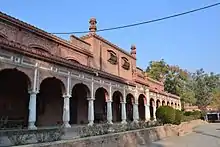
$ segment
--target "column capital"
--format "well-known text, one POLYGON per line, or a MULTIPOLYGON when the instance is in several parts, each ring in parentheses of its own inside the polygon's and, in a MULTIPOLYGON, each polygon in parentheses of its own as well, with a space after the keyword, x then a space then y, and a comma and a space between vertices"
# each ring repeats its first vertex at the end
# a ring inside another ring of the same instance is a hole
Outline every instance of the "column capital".
POLYGON ((64 94, 63 97, 64 99, 67 98, 69 99, 71 96, 70 94, 64 94))
POLYGON ((138 103, 133 103, 133 105, 138 105, 138 103))
POLYGON ((143 105, 146 107, 150 107, 151 106, 147 104, 143 105))
POLYGON ((113 101, 112 100, 108 100, 105 102, 109 103, 113 101))
POLYGON ((150 92, 150 90, 149 89, 145 89, 145 92, 150 92))
POLYGON ((38 94, 40 92, 36 90, 31 90, 27 92, 30 94, 38 94))
POLYGON ((92 97, 87 97, 87 100, 89 101, 93 101, 96 100, 92 97))

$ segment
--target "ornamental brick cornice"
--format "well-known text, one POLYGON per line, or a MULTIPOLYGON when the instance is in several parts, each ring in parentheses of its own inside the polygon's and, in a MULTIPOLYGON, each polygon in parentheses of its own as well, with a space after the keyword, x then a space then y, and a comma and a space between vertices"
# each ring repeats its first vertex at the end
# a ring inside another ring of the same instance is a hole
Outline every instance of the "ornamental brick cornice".
POLYGON ((155 80, 149 77, 146 77, 147 79, 148 80, 162 86, 163 86, 165 85, 161 82, 155 80))
MULTIPOLYGON (((58 43, 62 45, 72 49, 76 51, 92 57, 94 56, 90 50, 87 50, 79 46, 77 46, 67 41, 47 32, 40 29, 34 26, 20 20, 10 16, 1 12, 0 13, 0 19, 8 23, 13 24, 13 25, 18 27, 19 28, 23 28, 21 29, 27 30, 31 33, 34 33, 44 38, 46 38, 53 41, 58 43)), ((90 46, 90 44, 86 42, 75 36, 71 35, 71 37, 73 37, 79 41, 90 46)))
POLYGON ((84 39, 86 39, 92 37, 94 37, 102 41, 116 49, 121 52, 132 58, 136 60, 136 58, 129 53, 122 49, 116 45, 105 39, 99 35, 98 35, 94 33, 90 33, 86 35, 85 35, 79 38, 84 39))
POLYGON ((90 67, 80 64, 75 63, 68 60, 59 56, 54 55, 45 53, 40 53, 35 50, 37 49, 34 49, 16 42, 0 39, 0 49, 8 50, 19 53, 23 55, 24 55, 38 59, 48 62, 56 64, 80 71, 87 73, 93 74, 98 73, 99 76, 104 78, 125 84, 133 86, 134 84, 131 82, 133 81, 128 81, 128 80, 114 75, 109 73, 98 70, 94 68, 90 67))
POLYGON ((135 79, 135 82, 146 86, 149 87, 149 84, 146 82, 145 82, 142 80, 135 79))

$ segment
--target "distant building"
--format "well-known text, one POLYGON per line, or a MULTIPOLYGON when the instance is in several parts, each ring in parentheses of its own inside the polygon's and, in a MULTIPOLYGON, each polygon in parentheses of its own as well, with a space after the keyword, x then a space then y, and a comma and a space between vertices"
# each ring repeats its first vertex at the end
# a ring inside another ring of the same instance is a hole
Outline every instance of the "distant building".
POLYGON ((150 120, 150 116, 155 118, 155 109, 161 105, 169 105, 177 109, 181 108, 180 98, 178 96, 165 92, 163 83, 154 80, 146 76, 142 70, 136 66, 136 47, 132 44, 130 54, 111 42, 96 34, 96 18, 90 19, 90 33, 80 38, 71 35, 69 40, 64 40, 31 25, 0 12, 0 96, 0 116, 2 120, 7 119, 11 124, 20 122, 22 126, 34 129, 37 127, 63 125, 68 128, 73 124, 87 124, 91 125, 104 121, 110 123, 119 122, 126 123, 127 121, 150 120))
POLYGON ((186 103, 183 105, 184 111, 200 111, 199 107, 188 103, 186 103))

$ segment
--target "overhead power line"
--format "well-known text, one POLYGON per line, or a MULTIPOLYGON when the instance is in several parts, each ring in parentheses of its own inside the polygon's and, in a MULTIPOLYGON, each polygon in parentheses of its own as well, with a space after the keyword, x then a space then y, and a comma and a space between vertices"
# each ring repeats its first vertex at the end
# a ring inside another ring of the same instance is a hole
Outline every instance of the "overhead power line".
MULTIPOLYGON (((107 28, 100 29, 96 30, 96 32, 100 32, 114 30, 126 28, 132 27, 145 24, 156 22, 172 18, 177 17, 188 14, 196 12, 210 8, 220 5, 220 1, 219 3, 217 3, 210 5, 199 8, 184 12, 175 14, 173 15, 171 15, 164 17, 150 20, 137 23, 136 23, 125 25, 115 27, 107 28)), ((77 34, 88 33, 91 31, 77 31, 75 32, 64 32, 50 33, 53 34, 77 34)))

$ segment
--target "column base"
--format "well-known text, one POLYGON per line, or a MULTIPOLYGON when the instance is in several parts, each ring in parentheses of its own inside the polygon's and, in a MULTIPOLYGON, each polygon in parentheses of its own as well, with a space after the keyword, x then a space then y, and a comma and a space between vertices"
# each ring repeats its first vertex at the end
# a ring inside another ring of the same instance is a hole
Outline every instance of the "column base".
POLYGON ((136 120, 133 120, 134 123, 138 123, 140 121, 136 120))
POLYGON ((35 126, 35 122, 29 122, 28 127, 29 130, 37 130, 37 127, 35 126))
POLYGON ((111 125, 113 124, 112 120, 108 120, 108 122, 107 123, 111 125))
POLYGON ((145 122, 149 122, 150 120, 151 119, 146 119, 145 122))
POLYGON ((94 122, 93 121, 89 121, 88 126, 93 126, 94 124, 94 122))
POLYGON ((63 125, 64 128, 71 128, 71 124, 70 126, 69 122, 64 122, 63 125))
POLYGON ((122 124, 127 124, 126 120, 122 120, 121 123, 122 124))

